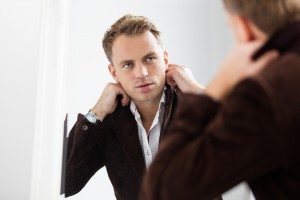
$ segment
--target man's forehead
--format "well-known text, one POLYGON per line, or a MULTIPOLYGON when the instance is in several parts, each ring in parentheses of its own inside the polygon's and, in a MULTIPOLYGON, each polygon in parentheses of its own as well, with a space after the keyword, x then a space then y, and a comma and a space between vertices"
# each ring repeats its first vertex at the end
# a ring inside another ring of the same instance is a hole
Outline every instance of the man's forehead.
POLYGON ((145 56, 150 53, 156 54, 160 54, 162 52, 162 48, 160 44, 159 45, 155 37, 149 32, 150 33, 145 32, 145 33, 139 35, 133 36, 120 35, 114 42, 112 48, 112 59, 117 61, 118 62, 121 60, 128 59, 130 60, 139 59, 145 56))

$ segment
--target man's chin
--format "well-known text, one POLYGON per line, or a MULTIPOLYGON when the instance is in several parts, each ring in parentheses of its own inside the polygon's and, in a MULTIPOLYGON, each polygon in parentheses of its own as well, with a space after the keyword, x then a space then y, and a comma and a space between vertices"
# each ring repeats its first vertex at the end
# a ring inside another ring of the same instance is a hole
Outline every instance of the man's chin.
POLYGON ((162 92, 155 92, 157 93, 150 92, 148 93, 143 93, 135 95, 134 96, 133 98, 132 96, 132 100, 135 102, 142 102, 140 103, 145 102, 145 103, 147 102, 151 102, 156 101, 159 97, 160 99, 161 93, 162 92))
POLYGON ((142 95, 144 96, 139 95, 138 97, 132 98, 134 101, 143 102, 150 102, 154 100, 155 98, 153 96, 147 95, 142 95))

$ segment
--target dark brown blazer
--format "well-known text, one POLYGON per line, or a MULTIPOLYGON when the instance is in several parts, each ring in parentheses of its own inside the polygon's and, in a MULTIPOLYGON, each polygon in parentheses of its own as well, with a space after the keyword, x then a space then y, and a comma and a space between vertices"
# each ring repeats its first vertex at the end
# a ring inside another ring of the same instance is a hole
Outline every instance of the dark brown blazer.
MULTIPOLYGON (((86 184, 93 175, 101 168, 105 166, 114 189, 117 200, 134 200, 138 198, 141 180, 146 168, 143 154, 138 135, 138 131, 135 119, 131 111, 129 106, 123 107, 119 102, 115 111, 111 114, 105 117, 104 121, 96 124, 91 123, 81 114, 78 115, 78 119, 68 135, 67 161, 65 175, 65 196, 67 197, 78 193, 86 184)), ((177 100, 176 93, 168 87, 165 91, 166 98, 165 109, 161 131, 161 139, 172 117, 177 100)))
POLYGON ((151 166, 143 185, 141 200, 208 200, 224 192, 243 181, 247 181, 257 200, 300 200, 300 194, 300 22, 286 27, 275 34, 253 57, 257 58, 270 49, 277 49, 281 54, 280 58, 269 64, 259 75, 241 81, 221 102, 217 102, 205 95, 186 95, 178 104, 178 109, 165 139, 161 144, 161 148, 151 166))

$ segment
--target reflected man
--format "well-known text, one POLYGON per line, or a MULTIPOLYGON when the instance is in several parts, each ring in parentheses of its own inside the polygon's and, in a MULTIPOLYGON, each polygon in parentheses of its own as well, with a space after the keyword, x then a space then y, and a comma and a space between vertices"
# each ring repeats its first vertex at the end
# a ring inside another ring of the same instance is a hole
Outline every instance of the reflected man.
POLYGON ((102 93, 98 101, 86 115, 79 114, 77 121, 70 132, 68 139, 67 161, 65 187, 65 195, 70 196, 78 193, 98 170, 105 166, 114 189, 116 198, 124 200, 132 200, 137 199, 143 174, 150 165, 158 150, 159 144, 172 117, 177 101, 177 94, 189 92, 200 93, 204 90, 194 79, 189 69, 173 64, 169 64, 168 55, 163 47, 159 30, 155 26, 150 20, 142 16, 125 15, 114 23, 105 33, 102 44, 106 55, 110 63, 108 67, 110 72, 116 83, 108 83, 102 93))

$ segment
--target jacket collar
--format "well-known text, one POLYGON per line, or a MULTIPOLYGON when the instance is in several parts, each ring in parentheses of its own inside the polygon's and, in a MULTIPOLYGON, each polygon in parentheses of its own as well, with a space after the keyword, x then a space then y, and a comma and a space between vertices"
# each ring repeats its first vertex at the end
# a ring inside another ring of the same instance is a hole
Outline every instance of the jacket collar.
POLYGON ((283 28, 278 31, 272 36, 270 38, 252 57, 255 61, 257 59, 266 52, 272 49, 279 51, 281 55, 282 55, 288 52, 293 52, 299 54, 300 54, 300 22, 298 22, 289 25, 283 28))
POLYGON ((175 90, 168 86, 165 87, 167 88, 165 91, 165 105, 164 110, 163 121, 161 127, 160 142, 161 142, 163 137, 165 136, 166 132, 167 129, 170 122, 171 121, 176 108, 177 102, 177 96, 178 96, 175 90))

